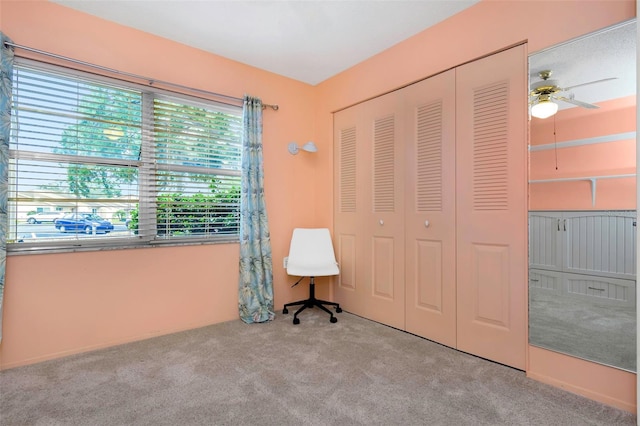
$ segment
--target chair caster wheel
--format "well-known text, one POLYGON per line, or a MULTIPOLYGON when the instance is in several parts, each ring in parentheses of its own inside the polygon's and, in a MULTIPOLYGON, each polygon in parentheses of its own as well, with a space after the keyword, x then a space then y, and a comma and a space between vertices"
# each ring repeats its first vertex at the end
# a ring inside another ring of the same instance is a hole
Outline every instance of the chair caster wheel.
POLYGON ((294 318, 293 320, 293 324, 296 325, 297 325, 301 322, 300 321, 298 318, 294 318))
POLYGON ((342 311, 342 309, 338 306, 335 311, 337 312, 335 313, 341 313, 342 311))
POLYGON ((284 308, 282 312, 284 314, 288 314, 288 309, 286 308, 284 308))
POLYGON ((332 316, 330 319, 331 324, 332 323, 336 323, 337 322, 337 318, 332 316))

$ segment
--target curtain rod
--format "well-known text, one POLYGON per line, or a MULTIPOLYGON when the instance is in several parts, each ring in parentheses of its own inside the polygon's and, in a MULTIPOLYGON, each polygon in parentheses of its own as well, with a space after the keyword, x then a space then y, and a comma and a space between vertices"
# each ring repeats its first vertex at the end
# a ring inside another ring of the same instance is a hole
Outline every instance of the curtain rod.
MULTIPOLYGON (((103 71, 136 79, 146 81, 149 86, 151 86, 156 83, 163 85, 208 95, 212 95, 216 97, 220 97, 240 102, 244 99, 231 96, 199 89, 165 81, 155 79, 106 67, 79 60, 44 51, 30 47, 17 44, 11 42, 5 41, 4 44, 11 47, 28 51, 62 60, 103 71)), ((277 104, 263 104, 263 109, 270 108, 276 112, 279 108, 277 104)))

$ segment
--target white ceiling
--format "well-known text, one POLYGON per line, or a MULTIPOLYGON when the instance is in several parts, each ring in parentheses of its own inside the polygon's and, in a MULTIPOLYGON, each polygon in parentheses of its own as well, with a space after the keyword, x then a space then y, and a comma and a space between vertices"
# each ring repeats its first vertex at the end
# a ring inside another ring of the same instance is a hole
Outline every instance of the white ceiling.
POLYGON ((246 64, 314 85, 370 57, 475 4, 480 0, 279 0, 96 0, 50 0, 55 3, 207 51, 246 64))
MULTIPOLYGON (((594 104, 603 101, 632 95, 636 93, 637 76, 636 71, 636 46, 637 38, 636 21, 621 25, 617 25, 531 55, 529 59, 530 79, 532 83, 540 80, 538 73, 544 70, 551 70, 553 74, 551 78, 559 81, 559 87, 567 87, 614 77, 614 80, 578 87, 571 90, 576 100, 594 104)), ((559 102, 559 109, 574 107, 563 102, 559 102)))

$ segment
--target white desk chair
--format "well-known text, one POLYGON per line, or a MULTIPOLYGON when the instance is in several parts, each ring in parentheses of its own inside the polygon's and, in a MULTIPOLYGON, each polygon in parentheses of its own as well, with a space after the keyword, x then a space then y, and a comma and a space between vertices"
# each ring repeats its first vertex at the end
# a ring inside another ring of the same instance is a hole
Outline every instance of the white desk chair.
POLYGON ((302 277, 293 286, 297 285, 305 277, 310 277, 310 294, 308 299, 290 303, 284 305, 283 314, 287 314, 290 306, 303 305, 294 313, 293 324, 299 324, 298 315, 307 308, 318 307, 331 315, 330 322, 335 323, 338 319, 324 305, 334 306, 337 313, 343 312, 338 303, 315 299, 315 277, 339 275, 339 269, 336 261, 329 229, 323 228, 296 228, 293 232, 287 263, 287 275, 302 277))

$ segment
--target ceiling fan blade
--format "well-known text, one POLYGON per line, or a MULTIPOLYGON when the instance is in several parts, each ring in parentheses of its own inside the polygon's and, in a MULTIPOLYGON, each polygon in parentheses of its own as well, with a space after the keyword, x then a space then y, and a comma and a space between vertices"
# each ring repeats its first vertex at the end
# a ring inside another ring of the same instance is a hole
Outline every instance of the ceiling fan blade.
POLYGON ((557 96, 556 99, 581 107, 591 109, 597 109, 600 107, 599 106, 592 104, 580 101, 574 99, 570 99, 565 97, 557 96))
POLYGON ((599 80, 589 82, 571 86, 563 88, 562 90, 564 91, 568 91, 574 88, 593 84, 600 83, 617 79, 617 77, 613 77, 611 78, 607 78, 599 80))

